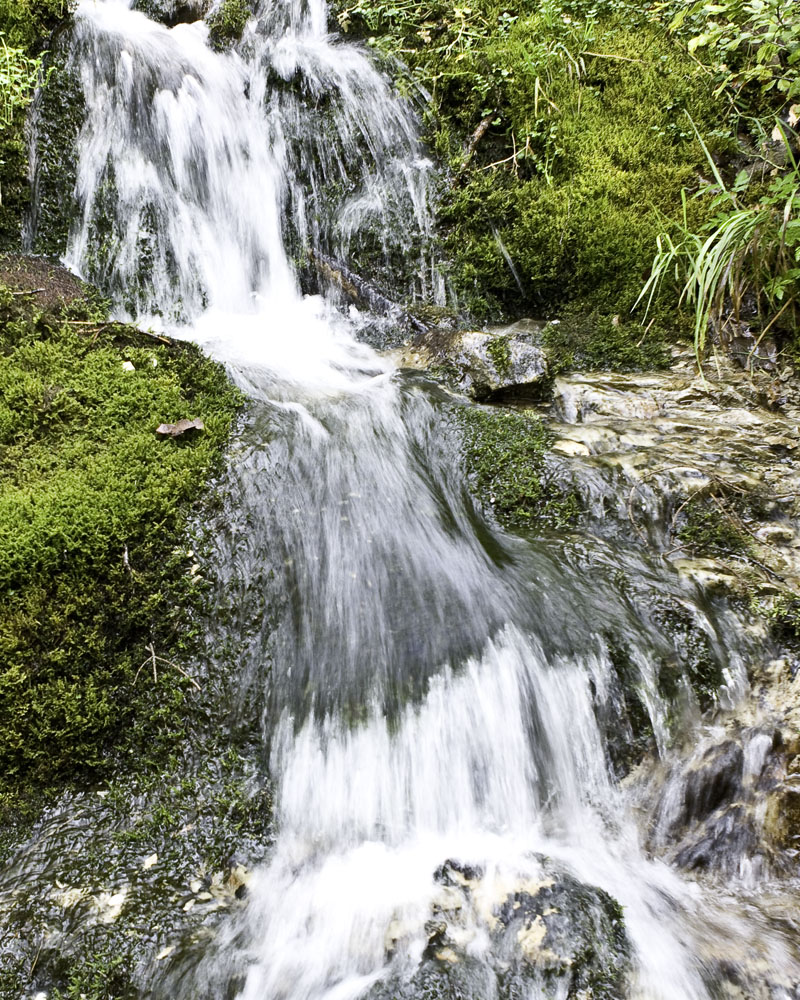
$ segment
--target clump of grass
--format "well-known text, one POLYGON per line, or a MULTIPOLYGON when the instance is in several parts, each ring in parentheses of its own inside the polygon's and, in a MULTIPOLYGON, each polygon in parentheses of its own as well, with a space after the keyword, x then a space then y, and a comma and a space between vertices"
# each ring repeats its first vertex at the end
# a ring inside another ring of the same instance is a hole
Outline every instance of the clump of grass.
POLYGON ((657 251, 650 273, 637 301, 647 300, 648 311, 661 286, 669 276, 681 287, 679 302, 688 304, 693 314, 693 337, 698 360, 704 353, 709 325, 715 330, 722 345, 730 343, 744 317, 755 323, 760 331, 757 343, 780 323, 797 328, 800 289, 800 165, 794 157, 783 129, 779 128, 789 159, 788 169, 779 173, 748 202, 751 175, 743 169, 728 188, 706 145, 702 144, 716 183, 701 190, 697 196, 709 199, 710 219, 697 230, 688 220, 686 191, 682 192, 683 216, 672 232, 665 231, 657 237, 657 251))

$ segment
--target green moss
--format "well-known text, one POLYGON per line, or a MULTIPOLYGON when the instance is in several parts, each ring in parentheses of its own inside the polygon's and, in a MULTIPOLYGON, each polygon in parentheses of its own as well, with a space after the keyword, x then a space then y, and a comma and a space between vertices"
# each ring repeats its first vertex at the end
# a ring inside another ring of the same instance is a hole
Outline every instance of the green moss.
MULTIPOLYGON (((23 220, 31 205, 31 193, 28 178, 28 137, 26 131, 27 103, 16 106, 10 121, 3 123, 0 131, 0 250, 14 250, 20 248, 23 220)), ((69 23, 73 5, 69 0, 0 0, 0 37, 7 46, 16 48, 28 57, 37 56, 51 44, 52 37, 56 31, 69 23)), ((36 80, 31 79, 27 101, 32 95, 36 80)), ((66 149, 57 155, 66 156, 66 149)), ((52 91, 58 93, 57 85, 52 91)))
POLYGON ((20 47, 32 52, 37 52, 45 48, 53 32, 69 20, 75 4, 74 0, 0 0, 0 30, 7 44, 20 47))
POLYGON ((0 129, 0 194, 3 198, 0 202, 0 250, 18 248, 21 241, 22 220, 29 203, 29 189, 27 175, 28 158, 25 137, 25 110, 17 109, 11 122, 0 129))
POLYGON ((502 378, 507 377, 510 372, 511 366, 511 351, 508 337, 504 336, 500 336, 492 339, 486 347, 486 352, 492 360, 498 375, 502 378))
POLYGON ((207 20, 211 42, 214 46, 221 49, 231 45, 239 40, 249 19, 253 16, 252 9, 246 0, 223 0, 207 20))
POLYGON ((33 250, 38 253, 60 258, 65 253, 69 231, 75 215, 76 205, 74 192, 77 174, 78 151, 77 142, 85 117, 85 103, 82 86, 76 71, 68 66, 64 47, 59 47, 48 57, 48 80, 38 96, 36 133, 37 145, 36 171, 33 180, 32 230, 33 250))
POLYGON ((602 315, 595 311, 589 314, 567 315, 557 323, 548 324, 543 331, 543 342, 549 358, 553 359, 552 368, 554 374, 573 369, 631 371, 655 369, 668 367, 672 359, 666 342, 667 334, 660 326, 653 325, 646 331, 637 323, 622 320, 619 316, 602 315))
POLYGON ((686 549, 694 555, 713 557, 745 555, 752 551, 751 538, 745 529, 737 509, 742 507, 741 498, 734 498, 740 502, 732 502, 731 498, 698 495, 690 499, 685 508, 682 522, 677 532, 677 538, 686 549))
MULTIPOLYGON (((449 266, 449 279, 462 307, 481 320, 506 315, 560 315, 566 310, 626 316, 633 305, 649 269, 664 219, 681 215, 681 188, 695 186, 706 159, 686 113, 716 152, 732 147, 727 111, 714 96, 709 79, 677 39, 669 37, 652 5, 599 2, 545 2, 521 11, 487 0, 456 10, 443 4, 356 2, 346 4, 338 16, 346 29, 369 36, 380 52, 402 55, 413 77, 432 94, 428 121, 431 144, 452 169, 453 181, 439 209, 441 241, 449 266)), ((690 212, 703 212, 692 202, 690 212)))
POLYGON ((97 305, 83 298, 55 312, 39 313, 28 296, 1 291, 0 302, 0 590, 5 611, 0 626, 0 699, 5 723, 0 738, 0 765, 7 781, 51 781, 60 776, 103 767, 110 749, 136 718, 147 722, 134 731, 140 740, 168 733, 191 686, 175 667, 163 663, 155 683, 151 671, 136 677, 151 644, 164 659, 178 662, 192 634, 185 621, 199 595, 189 571, 191 558, 181 545, 187 516, 219 462, 240 398, 221 369, 192 346, 163 343, 133 329, 107 322, 97 305), (185 417, 201 417, 206 423, 206 433, 191 441, 156 439, 155 426, 185 417))
POLYGON ((539 417, 528 411, 463 405, 454 410, 455 419, 462 433, 465 465, 478 497, 485 508, 494 512, 502 524, 515 529, 544 524, 562 526, 572 522, 578 514, 578 500, 573 494, 565 495, 550 482, 546 471, 545 454, 550 442, 550 436, 539 417))

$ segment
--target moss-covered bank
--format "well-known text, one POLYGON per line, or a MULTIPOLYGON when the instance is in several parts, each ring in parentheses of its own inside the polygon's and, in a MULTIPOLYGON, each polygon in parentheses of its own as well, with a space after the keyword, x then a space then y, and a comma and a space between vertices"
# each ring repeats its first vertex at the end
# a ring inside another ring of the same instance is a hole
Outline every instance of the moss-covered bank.
POLYGON ((121 742, 153 746, 152 740, 180 735, 181 706, 194 685, 181 666, 192 639, 192 612, 200 595, 184 533, 190 514, 203 499, 205 485, 221 464, 222 450, 242 400, 221 369, 192 345, 167 341, 107 320, 105 305, 66 273, 35 260, 0 257, 0 583, 4 612, 0 628, 0 702, 4 724, 0 739, 0 765, 7 794, 21 782, 47 784, 66 776, 102 771, 121 742), (159 439, 156 426, 183 418, 202 418, 206 431, 191 439, 159 439))

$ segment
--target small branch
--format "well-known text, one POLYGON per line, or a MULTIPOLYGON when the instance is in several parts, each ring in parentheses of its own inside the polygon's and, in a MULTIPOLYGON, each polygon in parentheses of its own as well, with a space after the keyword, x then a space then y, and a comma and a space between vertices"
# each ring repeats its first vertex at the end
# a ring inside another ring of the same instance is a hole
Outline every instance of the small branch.
POLYGON ((200 684, 179 665, 156 654, 153 643, 149 643, 145 647, 148 651, 149 655, 139 667, 134 678, 134 684, 136 683, 143 668, 149 664, 152 666, 153 676, 154 681, 156 684, 158 680, 157 669, 157 662, 171 667, 175 669, 195 687, 198 691, 202 690, 200 684))
POLYGON ((462 169, 468 164, 475 152, 478 145, 488 130, 497 112, 495 110, 482 119, 471 137, 464 150, 464 161, 462 169))
POLYGON ((633 63, 645 64, 645 60, 613 54, 603 54, 586 50, 581 51, 581 56, 589 56, 597 58, 623 61, 633 63))
POLYGON ((15 291, 10 294, 15 297, 33 295, 46 292, 46 288, 39 288, 37 289, 15 291))

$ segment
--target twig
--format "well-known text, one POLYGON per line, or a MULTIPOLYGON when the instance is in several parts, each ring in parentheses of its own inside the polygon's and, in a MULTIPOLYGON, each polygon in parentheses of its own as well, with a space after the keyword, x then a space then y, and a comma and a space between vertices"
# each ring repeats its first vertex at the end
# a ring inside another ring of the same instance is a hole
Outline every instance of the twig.
POLYGON ((151 663, 154 681, 156 684, 158 679, 157 670, 157 662, 165 664, 174 668, 194 686, 200 692, 202 689, 197 680, 190 675, 179 665, 156 654, 153 643, 149 643, 144 647, 150 652, 148 656, 139 667, 134 678, 134 685, 137 681, 139 675, 144 667, 151 663))
POLYGON ((582 50, 581 56, 589 56, 603 59, 607 59, 623 61, 634 63, 646 64, 644 60, 637 58, 627 57, 614 54, 603 54, 586 50, 582 50))
POLYGON ((33 295, 46 292, 46 288, 39 288, 37 289, 23 290, 11 292, 12 296, 16 297, 20 296, 33 295))
POLYGON ((475 130, 464 150, 464 166, 466 166, 474 154, 479 143, 488 130, 497 112, 494 111, 483 118, 475 130))

